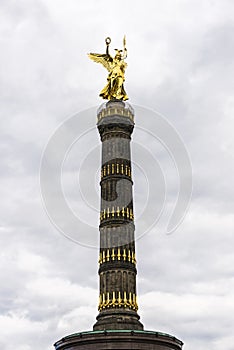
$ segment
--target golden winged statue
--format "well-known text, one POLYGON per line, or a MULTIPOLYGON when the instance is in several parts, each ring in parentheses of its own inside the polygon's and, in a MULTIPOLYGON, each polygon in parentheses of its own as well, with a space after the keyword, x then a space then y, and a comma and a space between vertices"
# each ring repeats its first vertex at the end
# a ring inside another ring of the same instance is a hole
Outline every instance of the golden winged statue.
POLYGON ((116 53, 113 58, 109 53, 109 46, 111 42, 110 36, 105 39, 106 45, 106 54, 89 53, 88 55, 90 59, 97 63, 100 63, 108 70, 109 74, 107 78, 107 84, 101 91, 99 96, 104 99, 113 100, 117 99, 118 100, 127 100, 128 97, 124 89, 124 83, 125 79, 124 75, 127 64, 124 60, 127 57, 126 40, 124 36, 123 42, 123 46, 124 46, 123 50, 115 49, 116 53))

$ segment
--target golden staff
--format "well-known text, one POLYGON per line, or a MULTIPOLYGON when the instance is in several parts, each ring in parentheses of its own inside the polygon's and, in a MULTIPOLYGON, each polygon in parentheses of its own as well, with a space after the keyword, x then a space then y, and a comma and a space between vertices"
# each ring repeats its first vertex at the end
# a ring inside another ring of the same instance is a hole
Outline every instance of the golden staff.
POLYGON ((127 56, 126 40, 126 35, 124 35, 123 42, 124 51, 124 55, 123 59, 125 59, 127 56))

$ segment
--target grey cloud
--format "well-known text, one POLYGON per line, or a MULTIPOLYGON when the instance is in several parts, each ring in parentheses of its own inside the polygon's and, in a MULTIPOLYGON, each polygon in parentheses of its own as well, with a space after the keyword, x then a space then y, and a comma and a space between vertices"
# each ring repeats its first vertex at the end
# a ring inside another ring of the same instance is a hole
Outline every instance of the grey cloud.
MULTIPOLYGON (((232 81, 233 71, 233 21, 231 17, 234 5, 229 1, 156 2, 150 1, 146 4, 137 1, 133 9, 131 2, 122 2, 117 10, 118 27, 110 13, 110 3, 89 1, 84 4, 72 1, 68 4, 60 0, 55 2, 35 1, 32 6, 30 1, 1 1, 1 59, 0 82, 1 108, 1 232, 1 280, 5 281, 1 288, 0 345, 7 350, 52 349, 52 343, 67 334, 92 327, 97 313, 98 285, 97 269, 98 251, 76 245, 59 234, 48 220, 41 203, 38 174, 40 157, 49 138, 61 122, 75 113, 99 104, 98 93, 105 83, 106 73, 87 60, 86 53, 95 50, 101 53, 105 48, 104 38, 110 34, 114 45, 121 45, 122 37, 126 32, 129 50, 126 89, 131 98, 130 103, 150 107, 165 115, 181 135, 191 156, 194 174, 194 195, 189 212, 183 223, 173 235, 165 236, 163 230, 176 195, 175 173, 162 150, 155 143, 149 143, 153 153, 164 166, 169 184, 165 214, 153 230, 137 242, 138 285, 140 308, 139 312, 146 327, 171 333, 185 341, 185 350, 203 349, 218 350, 222 347, 231 350, 233 342, 231 326, 233 322, 232 304, 233 276, 233 191, 231 185, 233 181, 233 85, 232 81), (56 286, 53 297, 45 290, 56 286)), ((139 187, 141 176, 135 171, 135 208, 140 213, 146 199, 139 187)), ((84 211, 82 200, 73 193, 68 182, 71 199, 84 211)), ((70 181, 73 169, 72 164, 67 169, 66 181, 70 181)), ((134 143, 140 137, 137 131, 133 135, 134 143)), ((152 196, 157 202, 157 193, 153 191, 152 196)), ((136 122, 144 115, 136 115, 136 122)))

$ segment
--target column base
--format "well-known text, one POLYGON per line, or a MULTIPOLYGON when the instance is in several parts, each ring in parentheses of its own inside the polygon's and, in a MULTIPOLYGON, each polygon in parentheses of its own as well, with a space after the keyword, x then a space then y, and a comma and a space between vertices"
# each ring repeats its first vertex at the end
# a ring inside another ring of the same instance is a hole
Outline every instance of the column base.
POLYGON ((134 311, 128 310, 115 309, 113 310, 103 310, 97 317, 97 322, 94 324, 93 329, 94 331, 111 330, 143 330, 143 326, 141 322, 139 320, 140 318, 138 314, 134 311))

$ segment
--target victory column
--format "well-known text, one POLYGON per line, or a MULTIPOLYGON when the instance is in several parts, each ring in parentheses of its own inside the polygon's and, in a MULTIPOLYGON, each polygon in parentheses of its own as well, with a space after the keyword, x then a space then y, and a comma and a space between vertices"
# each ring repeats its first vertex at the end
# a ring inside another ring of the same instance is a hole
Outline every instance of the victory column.
POLYGON ((97 126, 102 144, 101 179, 100 183, 101 191, 100 225, 99 224, 100 240, 99 269, 99 301, 97 321, 93 327, 93 331, 75 333, 67 336, 55 343, 56 350, 74 350, 78 349, 91 350, 115 349, 162 350, 181 350, 183 343, 171 335, 153 331, 145 331, 142 324, 139 320, 136 285, 136 267, 134 214, 132 190, 132 173, 130 143, 134 125, 134 111, 130 104, 125 102, 128 98, 124 87, 127 52, 125 36, 123 42, 123 50, 115 49, 116 53, 113 58, 108 51, 111 40, 108 36, 106 40, 106 54, 89 53, 88 55, 92 60, 103 65, 108 71, 107 83, 100 93, 100 97, 109 101, 99 108, 97 115, 97 126))

